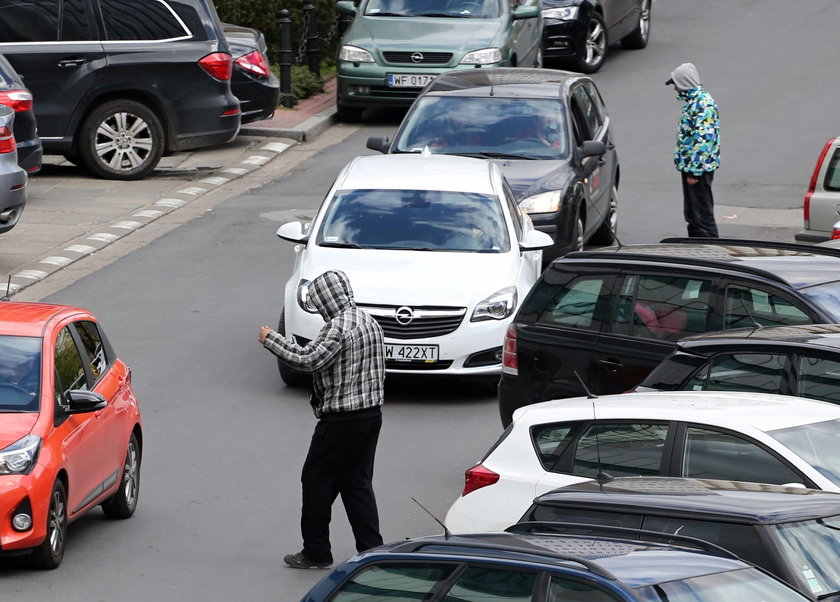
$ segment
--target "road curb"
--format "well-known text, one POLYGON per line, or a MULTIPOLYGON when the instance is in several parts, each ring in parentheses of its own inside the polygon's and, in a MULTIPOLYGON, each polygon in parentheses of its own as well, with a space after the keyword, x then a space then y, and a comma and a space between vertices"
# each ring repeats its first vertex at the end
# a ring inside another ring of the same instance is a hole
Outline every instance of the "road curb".
POLYGON ((307 119, 297 126, 289 128, 276 127, 263 127, 255 125, 249 125, 243 126, 240 130, 240 134, 245 135, 268 137, 286 138, 301 142, 310 141, 322 133, 336 122, 336 108, 333 106, 307 119))
MULTIPOLYGON (((68 241, 27 263, 17 267, 11 274, 11 280, 0 283, 0 291, 11 296, 30 286, 42 281, 52 274, 96 252, 211 192, 259 169, 299 142, 301 140, 277 135, 258 140, 234 161, 196 179, 175 190, 164 193, 140 208, 115 220, 106 226, 97 228, 68 241)), ((318 133, 330 125, 326 124, 318 133)))

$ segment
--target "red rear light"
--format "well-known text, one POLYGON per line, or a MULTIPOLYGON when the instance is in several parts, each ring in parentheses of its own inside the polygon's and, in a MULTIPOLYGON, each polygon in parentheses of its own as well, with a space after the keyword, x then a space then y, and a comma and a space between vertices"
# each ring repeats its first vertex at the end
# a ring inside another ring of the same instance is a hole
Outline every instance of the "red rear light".
POLYGON ((508 327, 503 344, 503 358, 502 372, 506 374, 518 375, 517 340, 516 327, 512 324, 508 327))
POLYGON ((494 484, 499 480, 500 476, 496 473, 486 468, 483 465, 479 464, 469 469, 465 472, 465 486, 461 496, 464 496, 478 489, 494 484))
POLYGON ((13 135, 10 129, 5 126, 0 126, 0 154, 13 152, 16 148, 16 143, 13 135))
POLYGON ((198 63, 205 71, 213 77, 221 81, 228 81, 231 79, 232 63, 232 57, 226 53, 212 53, 199 60, 198 63))
POLYGON ((268 76, 270 72, 270 68, 268 62, 263 54, 258 51, 254 51, 235 60, 236 64, 243 69, 256 75, 264 77, 268 76))
POLYGON ((0 104, 10 107, 16 112, 32 111, 33 105, 33 96, 28 92, 24 90, 13 90, 9 91, 0 92, 0 104))
POLYGON ((816 186, 818 176, 823 162, 829 149, 836 139, 836 137, 827 141, 820 154, 813 171, 808 190, 806 193, 803 206, 803 217, 807 227, 810 219, 810 200, 816 186))
POLYGON ((831 240, 836 240, 840 239, 840 229, 835 226, 832 231, 831 240))

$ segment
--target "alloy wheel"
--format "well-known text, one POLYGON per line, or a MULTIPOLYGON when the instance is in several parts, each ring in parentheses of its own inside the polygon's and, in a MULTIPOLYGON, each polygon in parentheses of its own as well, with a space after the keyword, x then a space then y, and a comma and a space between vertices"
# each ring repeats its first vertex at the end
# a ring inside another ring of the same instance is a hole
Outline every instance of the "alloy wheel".
POLYGON ((593 19, 590 23, 589 31, 587 37, 585 55, 584 61, 589 65, 596 65, 601 61, 606 51, 606 34, 603 25, 597 20, 593 19))
POLYGON ((64 540, 65 534, 64 527, 66 520, 66 505, 62 490, 54 490, 51 499, 47 529, 47 535, 51 552, 56 557, 61 556, 64 545, 64 540))
POLYGON ((650 6, 650 0, 643 0, 641 6, 641 11, 639 23, 639 27, 642 39, 646 41, 648 39, 650 28, 650 19, 651 15, 650 6))
POLYGON ((114 170, 128 170, 137 168, 147 161, 153 150, 153 135, 149 124, 139 116, 126 112, 119 112, 111 115, 101 122, 96 130, 95 141, 95 149, 98 156, 103 163, 114 170))
POLYGON ((132 440, 129 445, 126 455, 123 473, 123 485, 125 498, 128 505, 133 506, 136 502, 139 480, 139 452, 136 443, 132 440))

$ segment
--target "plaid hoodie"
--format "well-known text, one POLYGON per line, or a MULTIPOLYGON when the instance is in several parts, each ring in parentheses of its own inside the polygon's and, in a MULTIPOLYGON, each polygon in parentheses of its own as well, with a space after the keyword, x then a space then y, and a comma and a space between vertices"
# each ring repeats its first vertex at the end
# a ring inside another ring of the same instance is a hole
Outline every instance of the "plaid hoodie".
POLYGON ((316 338, 303 347, 273 331, 265 339, 264 346, 293 369, 313 373, 314 411, 319 418, 327 414, 373 408, 383 404, 385 371, 384 358, 384 335, 380 326, 372 317, 356 307, 348 277, 342 271, 328 271, 313 280, 308 289, 309 298, 326 322, 316 338))

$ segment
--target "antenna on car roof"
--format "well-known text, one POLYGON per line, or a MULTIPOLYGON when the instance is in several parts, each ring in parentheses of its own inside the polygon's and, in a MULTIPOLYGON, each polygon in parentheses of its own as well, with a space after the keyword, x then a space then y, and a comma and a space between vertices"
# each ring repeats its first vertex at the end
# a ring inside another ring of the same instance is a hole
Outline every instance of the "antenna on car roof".
POLYGON ((441 521, 418 501, 413 497, 411 497, 412 501, 413 501, 439 524, 444 530, 444 535, 445 539, 449 539, 451 533, 443 522, 441 521))
MULTIPOLYGON (((595 439, 597 459, 598 471, 596 475, 595 480, 603 490, 603 486, 613 480, 614 477, 603 471, 600 454, 600 447, 597 427, 595 430, 595 439)), ((588 393, 587 398, 594 401, 592 401, 593 422, 597 420, 595 404, 594 400, 598 397, 590 392, 576 370, 574 373, 582 386, 588 393)))
POLYGON ((10 301, 11 288, 11 273, 8 277, 7 284, 7 289, 6 293, 0 300, 5 302, 10 301))
POLYGON ((574 374, 586 394, 588 399, 598 399, 597 395, 591 392, 577 371, 575 369, 574 374))
POLYGON ((760 329, 764 326, 756 320, 751 313, 747 307, 742 296, 739 299, 742 307, 753 324, 756 329, 760 329))

